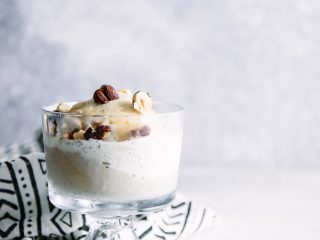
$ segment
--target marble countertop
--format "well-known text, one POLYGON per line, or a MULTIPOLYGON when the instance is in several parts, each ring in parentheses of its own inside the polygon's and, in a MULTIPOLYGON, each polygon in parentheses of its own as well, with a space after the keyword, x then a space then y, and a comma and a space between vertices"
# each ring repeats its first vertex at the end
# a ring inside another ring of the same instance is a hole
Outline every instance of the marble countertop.
POLYGON ((220 218, 216 225, 210 229, 192 238, 194 240, 204 240, 208 239, 225 240, 251 240, 271 240, 304 239, 313 240, 320 239, 320 171, 313 169, 290 169, 240 168, 197 166, 190 165, 182 167, 180 174, 179 191, 190 198, 211 207, 216 211, 220 218))

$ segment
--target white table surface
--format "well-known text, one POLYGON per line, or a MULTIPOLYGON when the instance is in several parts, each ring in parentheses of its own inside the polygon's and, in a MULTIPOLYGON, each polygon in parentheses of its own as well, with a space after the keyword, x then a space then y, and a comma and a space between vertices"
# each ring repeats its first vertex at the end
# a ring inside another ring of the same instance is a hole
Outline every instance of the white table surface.
POLYGON ((293 240, 297 239, 320 240, 320 171, 315 169, 305 169, 301 170, 293 169, 273 169, 253 168, 249 169, 241 168, 197 166, 182 166, 179 182, 179 192, 196 201, 212 207, 220 216, 220 220, 217 225, 205 232, 191 238, 194 240, 243 240, 293 240))

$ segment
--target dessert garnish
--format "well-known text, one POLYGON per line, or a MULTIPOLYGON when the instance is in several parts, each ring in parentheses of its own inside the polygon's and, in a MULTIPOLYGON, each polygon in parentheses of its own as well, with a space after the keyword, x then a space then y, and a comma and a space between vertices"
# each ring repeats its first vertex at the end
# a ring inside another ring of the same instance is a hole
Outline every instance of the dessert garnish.
POLYGON ((64 103, 59 103, 55 111, 58 112, 63 112, 61 113, 68 112, 69 112, 71 108, 72 107, 64 103))
POLYGON ((151 130, 150 129, 148 126, 143 126, 145 127, 142 127, 139 131, 140 136, 148 136, 149 135, 151 130))
POLYGON ((73 140, 87 140, 91 139, 109 141, 119 141, 130 140, 130 138, 144 137, 150 135, 151 129, 142 119, 140 115, 149 114, 155 114, 152 110, 152 100, 149 93, 140 90, 133 95, 130 89, 123 89, 117 90, 110 85, 103 85, 98 89, 94 91, 93 98, 73 104, 67 103, 59 103, 54 112, 66 113, 66 115, 62 114, 58 116, 53 116, 47 119, 47 125, 52 135, 58 135, 64 139, 73 140), (83 115, 83 118, 77 118, 71 115, 69 117, 68 113, 83 115), (85 119, 90 119, 90 115, 96 115, 96 118, 91 118, 90 122, 85 119), (126 115, 132 115, 132 118, 127 118, 126 115))
POLYGON ((147 126, 143 126, 142 128, 138 129, 131 130, 131 136, 134 137, 143 136, 141 137, 148 136, 150 133, 151 129, 147 126))
POLYGON ((95 131, 90 127, 84 132, 84 138, 87 140, 91 139, 90 138, 94 139, 101 140, 109 133, 111 132, 111 127, 107 125, 99 125, 94 129, 95 131))
POLYGON ((73 131, 72 138, 70 139, 81 140, 85 139, 84 136, 85 131, 84 130, 81 130, 77 131, 73 131))
POLYGON ((133 107, 135 110, 143 114, 151 111, 152 109, 152 100, 149 93, 141 91, 139 91, 134 94, 132 99, 133 107))
POLYGON ((116 100, 114 99, 119 99, 119 96, 117 92, 112 86, 108 85, 102 85, 101 87, 94 92, 93 98, 95 103, 104 104, 108 102, 109 101, 116 100))

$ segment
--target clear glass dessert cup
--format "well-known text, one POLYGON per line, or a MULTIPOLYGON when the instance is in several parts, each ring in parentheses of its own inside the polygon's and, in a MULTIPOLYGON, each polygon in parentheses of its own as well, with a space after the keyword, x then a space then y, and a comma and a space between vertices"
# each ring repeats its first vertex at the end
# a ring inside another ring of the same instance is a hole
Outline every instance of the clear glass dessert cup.
POLYGON ((54 111, 58 105, 53 105, 43 108, 43 132, 45 152, 47 164, 49 196, 51 202, 57 207, 67 211, 76 211, 89 216, 92 220, 89 233, 86 239, 139 239, 135 234, 132 228, 136 215, 150 213, 161 210, 174 199, 178 175, 183 128, 183 109, 177 105, 162 103, 154 103, 153 107, 155 114, 141 115, 86 115, 58 112, 54 111))

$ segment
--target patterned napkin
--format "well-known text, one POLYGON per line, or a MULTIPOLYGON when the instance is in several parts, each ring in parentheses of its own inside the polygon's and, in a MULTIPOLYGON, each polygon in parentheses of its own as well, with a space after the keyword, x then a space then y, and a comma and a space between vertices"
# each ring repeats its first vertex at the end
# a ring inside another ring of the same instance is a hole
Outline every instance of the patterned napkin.
MULTIPOLYGON (((57 208, 51 204, 48 198, 46 170, 46 162, 40 148, 31 143, 27 143, 0 147, 0 239, 37 239, 41 238, 60 239, 80 239, 85 238, 89 228, 86 216, 72 212, 67 212, 57 208)), ((215 214, 212 210, 199 205, 178 195, 171 205, 164 210, 153 214, 136 216, 135 230, 140 239, 146 240, 157 239, 164 239, 169 240, 180 239, 192 236, 213 223, 216 218, 215 214)))

